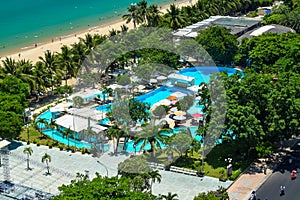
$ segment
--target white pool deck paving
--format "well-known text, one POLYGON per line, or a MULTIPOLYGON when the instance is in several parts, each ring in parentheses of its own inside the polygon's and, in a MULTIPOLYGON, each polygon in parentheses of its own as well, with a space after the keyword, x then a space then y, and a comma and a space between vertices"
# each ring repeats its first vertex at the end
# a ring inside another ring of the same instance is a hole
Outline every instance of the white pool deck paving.
MULTIPOLYGON (((11 180, 13 183, 20 184, 54 194, 59 194, 58 187, 64 184, 68 184, 76 177, 76 173, 80 173, 85 174, 85 170, 89 170, 89 177, 91 178, 95 177, 96 172, 106 177, 107 171, 109 176, 113 176, 117 175, 117 168, 118 164, 131 156, 129 154, 125 155, 126 154, 113 155, 111 150, 105 153, 99 158, 93 157, 87 154, 75 153, 60 150, 56 148, 49 149, 47 146, 37 146, 33 144, 28 145, 24 143, 22 145, 10 151, 10 170, 11 180), (51 175, 46 175, 46 165, 40 161, 45 152, 51 156, 51 162, 49 163, 51 175), (30 157, 30 164, 31 170, 27 170, 26 156, 23 152, 24 148, 29 146, 33 149, 33 153, 30 157), (103 165, 101 165, 96 161, 100 161, 103 165)), ((191 199, 199 193, 218 189, 219 185, 226 188, 232 183, 231 181, 221 182, 217 178, 205 177, 203 178, 187 175, 166 171, 160 171, 162 178, 161 183, 153 183, 153 194, 167 194, 168 192, 177 193, 180 199, 186 200, 191 199)), ((3 167, 0 167, 0 180, 3 180, 3 167)))

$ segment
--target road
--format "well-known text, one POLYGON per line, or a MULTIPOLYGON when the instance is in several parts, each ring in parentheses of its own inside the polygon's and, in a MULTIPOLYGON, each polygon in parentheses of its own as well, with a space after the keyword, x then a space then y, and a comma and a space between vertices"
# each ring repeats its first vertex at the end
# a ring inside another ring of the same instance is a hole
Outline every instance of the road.
POLYGON ((288 160, 285 162, 279 165, 278 167, 273 173, 257 191, 257 199, 266 200, 264 199, 273 200, 299 200, 300 198, 300 146, 298 146, 293 150, 295 151, 291 154, 294 158, 292 165, 288 163, 288 160), (291 172, 295 169, 299 170, 298 171, 297 176, 298 176, 295 180, 291 180, 291 172), (280 186, 283 185, 286 187, 285 195, 281 196, 280 195, 280 186))

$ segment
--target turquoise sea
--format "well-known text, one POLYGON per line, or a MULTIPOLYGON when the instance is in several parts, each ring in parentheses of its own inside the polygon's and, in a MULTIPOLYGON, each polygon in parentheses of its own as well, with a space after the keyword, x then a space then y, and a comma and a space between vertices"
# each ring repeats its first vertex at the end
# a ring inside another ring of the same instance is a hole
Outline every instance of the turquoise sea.
MULTIPOLYGON (((127 9, 131 3, 136 3, 140 1, 136 0, 10 0, 1 2, 0 13, 0 25, 1 29, 0 34, 0 54, 13 50, 17 51, 32 46, 36 43, 51 41, 52 38, 56 39, 63 36, 82 30, 95 27, 113 20, 120 19, 122 15, 126 13, 127 9)), ((159 5, 159 6, 174 2, 174 0, 147 0, 149 5, 154 4, 159 5)))

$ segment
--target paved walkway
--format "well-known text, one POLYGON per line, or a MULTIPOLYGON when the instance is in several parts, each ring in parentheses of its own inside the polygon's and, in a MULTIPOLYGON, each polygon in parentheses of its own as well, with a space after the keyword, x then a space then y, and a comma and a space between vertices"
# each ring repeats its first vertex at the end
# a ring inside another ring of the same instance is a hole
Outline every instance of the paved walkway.
MULTIPOLYGON (((11 181, 16 184, 20 184, 54 194, 59 194, 57 187, 63 184, 69 184, 71 180, 75 178, 77 172, 85 174, 85 170, 88 170, 90 178, 94 178, 96 172, 104 176, 113 176, 117 175, 117 164, 130 157, 127 155, 112 155, 111 151, 105 153, 99 159, 86 154, 82 155, 81 153, 72 153, 65 151, 61 151, 56 148, 50 149, 45 146, 37 146, 32 144, 28 145, 20 143, 19 145, 11 149, 10 157, 11 181), (51 175, 46 175, 46 165, 40 161, 45 152, 51 155, 50 170, 51 175), (26 170, 26 156, 23 152, 24 148, 30 146, 33 150, 33 154, 30 158, 30 164, 31 170, 26 170), (97 163, 99 160, 101 164, 97 163)), ((168 192, 176 193, 179 195, 179 199, 188 200, 192 199, 201 192, 215 190, 220 186, 227 187, 233 182, 229 181, 224 183, 215 178, 207 177, 202 178, 165 171, 160 171, 162 178, 161 183, 153 183, 153 194, 165 194, 168 192)), ((0 167, 0 181, 3 176, 3 167, 0 167)))

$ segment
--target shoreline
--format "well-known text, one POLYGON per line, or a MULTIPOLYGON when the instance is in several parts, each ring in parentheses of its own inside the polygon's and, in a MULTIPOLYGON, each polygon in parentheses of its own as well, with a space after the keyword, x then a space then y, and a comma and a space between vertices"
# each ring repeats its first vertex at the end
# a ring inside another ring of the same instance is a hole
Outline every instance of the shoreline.
MULTIPOLYGON (((103 35, 108 34, 110 30, 114 29, 116 30, 120 30, 120 26, 124 24, 130 29, 133 29, 133 22, 127 23, 121 18, 119 18, 92 26, 89 28, 74 32, 70 34, 52 38, 51 37, 44 40, 37 44, 33 44, 30 46, 9 50, 0 54, 0 60, 4 60, 6 58, 11 58, 16 60, 25 59, 30 60, 34 64, 39 60, 39 56, 43 56, 45 51, 49 50, 52 52, 59 52, 61 47, 64 45, 70 46, 72 44, 79 42, 79 38, 84 38, 86 34, 90 33, 92 35, 96 34, 103 35)), ((185 6, 192 5, 196 2, 195 0, 190 2, 186 0, 175 1, 175 2, 159 6, 160 10, 164 15, 167 11, 167 10, 171 4, 175 4, 179 8, 185 6)))

